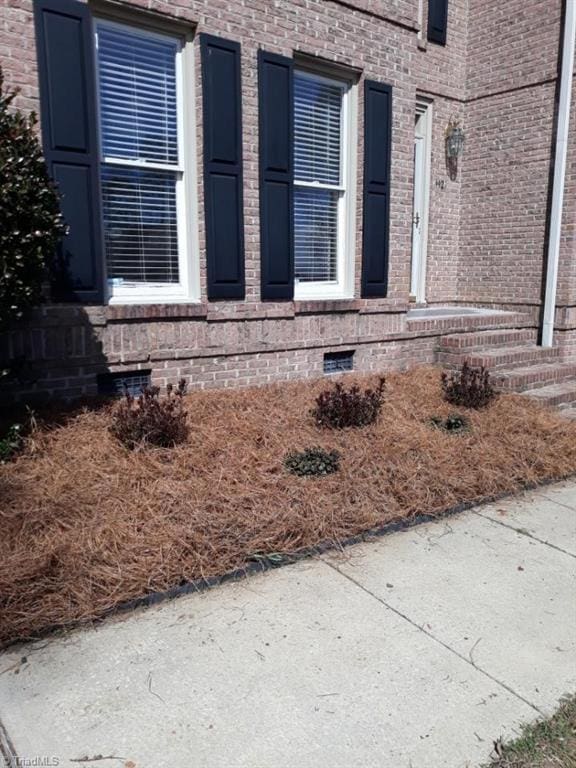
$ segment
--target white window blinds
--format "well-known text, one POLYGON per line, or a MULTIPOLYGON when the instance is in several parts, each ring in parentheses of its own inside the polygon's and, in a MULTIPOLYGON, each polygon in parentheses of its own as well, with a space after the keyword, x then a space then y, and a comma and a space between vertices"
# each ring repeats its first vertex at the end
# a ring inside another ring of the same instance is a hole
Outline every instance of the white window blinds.
POLYGON ((295 243, 295 277, 302 282, 333 282, 338 279, 339 223, 341 200, 345 192, 342 177, 343 84, 304 72, 296 72, 294 83, 294 152, 295 178, 294 215, 295 243))
POLYGON ((334 185, 340 185, 341 129, 342 87, 338 84, 316 78, 306 74, 297 72, 295 76, 294 91, 295 149, 295 178, 299 181, 316 182, 334 185))
POLYGON ((338 194, 329 190, 296 187, 294 203, 295 219, 294 233, 295 253, 295 277, 304 282, 314 282, 335 281, 337 276, 338 194))
POLYGON ((179 242, 178 199, 182 191, 182 170, 180 166, 177 73, 178 41, 170 37, 150 34, 112 23, 102 22, 97 25, 97 46, 102 164, 101 178, 104 229, 108 277, 113 290, 126 284, 177 284, 179 280, 179 242))
POLYGON ((98 33, 98 50, 100 85, 100 105, 103 156, 178 164, 176 77, 175 59, 177 50, 177 40, 161 40, 137 33, 102 26, 98 33))
POLYGON ((122 278, 128 281, 148 283, 178 283, 179 278, 178 261, 178 234, 176 196, 174 175, 163 171, 149 171, 138 168, 125 168, 114 165, 103 165, 101 178, 103 215, 105 228, 108 274, 116 279, 122 278))

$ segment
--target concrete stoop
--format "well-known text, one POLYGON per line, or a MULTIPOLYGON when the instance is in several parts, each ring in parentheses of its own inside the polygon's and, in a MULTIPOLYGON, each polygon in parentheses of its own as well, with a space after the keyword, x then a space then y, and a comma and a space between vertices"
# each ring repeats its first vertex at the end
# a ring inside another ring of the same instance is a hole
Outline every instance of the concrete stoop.
POLYGON ((452 370, 459 368, 465 360, 474 367, 483 366, 489 370, 495 385, 501 392, 515 392, 536 400, 542 404, 559 409, 569 418, 576 418, 576 363, 560 361, 560 348, 543 348, 536 345, 533 330, 524 328, 504 328, 478 332, 474 331, 450 334, 440 338, 437 353, 437 362, 452 370))

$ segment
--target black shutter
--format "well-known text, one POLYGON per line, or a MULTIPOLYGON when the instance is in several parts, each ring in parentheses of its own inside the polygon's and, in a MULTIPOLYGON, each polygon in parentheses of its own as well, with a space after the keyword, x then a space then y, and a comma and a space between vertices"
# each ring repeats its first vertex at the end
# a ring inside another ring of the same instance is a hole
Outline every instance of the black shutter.
POLYGON ((244 259, 241 89, 240 44, 208 35, 201 35, 203 104, 204 154, 204 189, 208 293, 208 299, 243 299, 245 294, 244 259))
POLYGON ((446 45, 447 35, 448 5, 448 0, 429 0, 428 21, 428 29, 427 36, 428 40, 442 45, 446 45))
POLYGON ((44 153, 48 168, 62 196, 61 207, 69 232, 61 244, 59 257, 66 269, 56 288, 59 298, 80 301, 101 301, 103 255, 101 231, 99 185, 99 166, 93 44, 90 14, 87 5, 76 0, 37 0, 34 5, 39 73, 42 133, 44 153))
POLYGON ((261 292, 262 299, 281 300, 292 300, 294 292, 293 185, 293 63, 291 59, 259 50, 259 144, 260 180, 261 292))
POLYGON ((383 297, 387 296, 388 276, 390 182, 392 118, 392 86, 366 80, 365 84, 364 97, 364 175, 363 220, 362 297, 383 297))

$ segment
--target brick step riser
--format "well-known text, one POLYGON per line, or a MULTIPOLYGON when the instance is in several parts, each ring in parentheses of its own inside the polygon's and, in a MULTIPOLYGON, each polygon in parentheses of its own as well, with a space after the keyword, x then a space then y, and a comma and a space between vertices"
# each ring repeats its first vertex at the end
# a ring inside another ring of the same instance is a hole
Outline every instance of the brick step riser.
POLYGON ((458 333, 475 333, 492 330, 497 334, 501 327, 502 331, 510 330, 510 326, 521 326, 529 322, 524 315, 514 315, 501 317, 471 316, 446 318, 446 317, 411 319, 407 320, 407 331, 423 333, 429 331, 442 332, 447 335, 458 333))
POLYGON ((504 331, 481 335, 475 333, 461 334, 453 336, 448 335, 440 339, 438 349, 440 353, 471 353, 490 348, 498 349, 507 347, 528 346, 535 344, 534 332, 530 330, 520 330, 516 331, 504 331))
POLYGON ((572 409, 576 402, 576 384, 573 392, 558 394, 545 397, 534 396, 534 392, 539 390, 529 390, 522 395, 532 399, 539 404, 554 407, 561 411, 572 409))
POLYGON ((553 398, 550 398, 551 402, 549 404, 555 406, 559 410, 563 411, 572 409, 576 403, 576 388, 574 392, 553 398))
POLYGON ((484 367, 492 371, 517 367, 532 363, 540 363, 551 362, 560 358, 560 349, 552 349, 532 348, 527 344, 525 349, 508 355, 504 346, 501 352, 491 355, 482 355, 480 351, 454 353, 438 352, 437 361, 447 368, 458 369, 466 360, 472 367, 484 367))
POLYGON ((508 377, 495 375, 493 379, 494 386, 499 390, 503 392, 526 392, 557 383, 561 383, 569 380, 576 376, 576 365, 573 370, 556 371, 527 373, 512 375, 508 377))

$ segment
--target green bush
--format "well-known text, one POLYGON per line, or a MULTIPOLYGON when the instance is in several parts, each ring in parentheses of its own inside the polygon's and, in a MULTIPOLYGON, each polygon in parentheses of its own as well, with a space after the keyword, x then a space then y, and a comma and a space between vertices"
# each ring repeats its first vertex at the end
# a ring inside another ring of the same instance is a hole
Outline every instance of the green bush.
POLYGON ((285 460, 285 465, 288 471, 299 476, 321 476, 333 473, 339 470, 339 466, 340 454, 334 450, 329 452, 317 447, 305 449, 303 452, 294 452, 289 454, 285 460))
POLYGON ((451 414, 445 419, 438 417, 431 417, 431 425, 437 428, 450 433, 467 431, 470 428, 468 420, 466 417, 459 414, 451 414))
POLYGON ((0 464, 4 463, 11 459, 22 447, 23 443, 22 430, 22 425, 18 424, 13 424, 2 437, 0 435, 0 464))
POLYGON ((40 302, 42 286, 47 277, 47 268, 52 265, 53 255, 60 238, 66 233, 59 207, 58 194, 49 178, 35 131, 37 120, 34 114, 26 116, 11 106, 17 92, 4 90, 2 74, 0 69, 0 330, 22 317, 27 310, 40 302))

